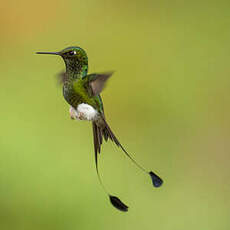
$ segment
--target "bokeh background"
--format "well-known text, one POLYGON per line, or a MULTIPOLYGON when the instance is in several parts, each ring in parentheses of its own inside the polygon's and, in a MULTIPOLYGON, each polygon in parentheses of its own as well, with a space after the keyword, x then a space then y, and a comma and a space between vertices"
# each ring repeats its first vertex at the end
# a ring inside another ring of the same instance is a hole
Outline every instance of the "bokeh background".
POLYGON ((1 82, 0 99, 1 106, 0 121, 0 230, 23 230, 112 229, 133 229, 192 230, 196 229, 225 230, 230 229, 230 171, 229 167, 230 153, 229 133, 230 123, 230 63, 230 1, 181 1, 119 0, 115 1, 95 0, 74 0, 2 1, 0 16, 0 78, 1 82), (65 67, 60 57, 35 55, 35 51, 58 51, 74 44, 82 47, 88 52, 90 72, 116 70, 102 95, 108 122, 120 140, 142 165, 154 170, 165 180, 164 185, 158 189, 153 189, 150 179, 136 168, 112 143, 104 144, 100 159, 100 167, 104 183, 113 194, 118 196, 130 207, 128 213, 122 213, 111 206, 98 182, 95 171, 91 127, 90 123, 70 120, 68 112, 69 107, 63 98, 61 88, 58 84, 55 75, 65 67))

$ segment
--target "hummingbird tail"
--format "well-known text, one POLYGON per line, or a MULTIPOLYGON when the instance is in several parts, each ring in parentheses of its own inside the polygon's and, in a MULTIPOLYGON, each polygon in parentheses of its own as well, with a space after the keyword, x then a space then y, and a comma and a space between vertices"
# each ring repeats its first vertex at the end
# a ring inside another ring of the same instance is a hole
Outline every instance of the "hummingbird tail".
POLYGON ((158 175, 151 171, 148 171, 138 163, 136 161, 126 150, 121 144, 116 137, 107 123, 104 117, 105 116, 101 116, 101 120, 100 118, 99 121, 94 121, 93 124, 94 147, 95 153, 95 157, 96 169, 99 181, 105 192, 109 195, 110 201, 111 202, 113 206, 122 211, 128 211, 128 207, 123 203, 122 203, 120 199, 109 194, 105 188, 100 177, 99 171, 98 168, 98 155, 100 152, 103 139, 103 137, 106 142, 109 139, 113 142, 119 147, 120 147, 127 157, 141 170, 146 173, 151 177, 152 183, 154 187, 160 187, 163 183, 163 181, 158 175))
POLYGON ((104 138, 106 133, 107 136, 108 134, 109 139, 110 139, 119 147, 120 147, 127 157, 141 170, 146 173, 150 176, 154 187, 159 187, 163 184, 163 180, 155 173, 151 171, 148 171, 138 163, 137 162, 126 150, 121 144, 113 133, 111 129, 107 123, 104 117, 103 119, 105 126, 105 128, 103 130, 104 138))
POLYGON ((128 211, 128 206, 123 203, 118 197, 109 194, 109 193, 103 184, 99 173, 98 164, 98 152, 99 154, 101 150, 101 146, 103 138, 104 137, 107 142, 109 136, 107 135, 108 133, 103 129, 99 127, 96 123, 97 122, 92 122, 93 132, 94 143, 95 159, 96 170, 99 181, 103 189, 107 194, 112 205, 119 210, 124 212, 128 211))

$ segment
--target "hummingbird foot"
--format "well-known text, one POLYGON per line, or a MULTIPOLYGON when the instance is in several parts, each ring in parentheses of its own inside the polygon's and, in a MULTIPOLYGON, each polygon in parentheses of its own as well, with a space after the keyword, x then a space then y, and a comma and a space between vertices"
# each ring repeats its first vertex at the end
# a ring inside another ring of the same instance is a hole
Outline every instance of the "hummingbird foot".
POLYGON ((69 110, 70 117, 72 120, 77 119, 76 116, 76 110, 71 106, 69 110))
POLYGON ((71 106, 69 110, 70 118, 73 120, 86 120, 84 114, 83 113, 76 110, 71 106))
POLYGON ((77 119, 82 120, 88 120, 86 119, 85 118, 85 117, 83 113, 81 112, 79 112, 77 118, 77 119))
POLYGON ((71 106, 69 110, 70 115, 71 119, 83 120, 92 121, 96 120, 98 116, 98 112, 91 106, 87 104, 83 103, 78 105, 77 109, 76 109, 71 106))

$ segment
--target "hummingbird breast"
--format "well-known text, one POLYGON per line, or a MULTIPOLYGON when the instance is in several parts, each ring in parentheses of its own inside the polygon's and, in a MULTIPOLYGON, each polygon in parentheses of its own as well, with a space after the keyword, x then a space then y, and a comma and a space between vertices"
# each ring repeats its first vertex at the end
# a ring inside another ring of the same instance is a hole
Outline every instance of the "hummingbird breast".
POLYGON ((75 92, 72 86, 64 84, 63 87, 63 95, 65 99, 68 103, 69 104, 74 108, 76 109, 79 104, 83 103, 83 99, 82 99, 81 95, 75 92))
POLYGON ((77 109, 77 106, 82 103, 85 103, 90 105, 96 109, 97 109, 97 104, 95 100, 91 97, 89 96, 88 92, 84 86, 79 82, 79 83, 75 84, 75 88, 72 83, 67 82, 63 84, 63 95, 65 99, 73 108, 77 109))

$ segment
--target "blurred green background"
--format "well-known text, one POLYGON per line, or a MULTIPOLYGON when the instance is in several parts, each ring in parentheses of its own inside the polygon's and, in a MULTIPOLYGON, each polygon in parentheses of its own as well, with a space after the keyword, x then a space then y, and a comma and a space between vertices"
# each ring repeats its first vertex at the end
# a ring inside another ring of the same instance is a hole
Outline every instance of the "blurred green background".
POLYGON ((1 1, 0 24, 1 31, 0 44, 1 89, 0 94, 1 105, 0 128, 0 230, 23 230, 112 229, 134 229, 192 230, 196 229, 223 230, 230 228, 229 136, 230 120, 230 63, 230 1, 171 1, 129 0, 123 1, 87 0, 13 1, 1 1), (100 160, 100 166, 104 183, 114 195, 118 196, 131 207, 128 213, 119 212, 111 206, 98 182, 95 170, 91 127, 90 123, 70 120, 68 111, 69 107, 62 97, 62 90, 58 85, 54 74, 64 69, 64 62, 59 57, 35 55, 35 51, 57 51, 72 45, 80 46, 88 52, 90 72, 116 70, 102 95, 108 122, 120 140, 142 165, 154 170, 165 180, 164 185, 158 189, 153 189, 149 178, 138 170, 112 143, 104 144, 100 160))

